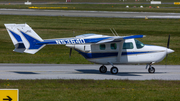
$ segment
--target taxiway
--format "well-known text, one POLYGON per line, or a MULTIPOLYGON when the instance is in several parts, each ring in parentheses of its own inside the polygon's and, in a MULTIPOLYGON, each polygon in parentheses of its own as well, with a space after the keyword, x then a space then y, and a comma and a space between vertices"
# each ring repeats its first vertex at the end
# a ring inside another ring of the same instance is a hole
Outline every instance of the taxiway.
POLYGON ((180 13, 168 13, 152 12, 125 12, 109 11, 85 11, 69 10, 45 10, 29 9, 0 9, 0 14, 3 15, 20 15, 37 16, 58 16, 75 17, 98 17, 115 18, 146 18, 157 18, 164 19, 162 18, 168 19, 166 18, 175 19, 180 19, 180 13))
POLYGON ((178 65, 166 65, 168 66, 162 65, 154 65, 155 69, 156 67, 156 72, 153 74, 148 73, 146 68, 145 70, 145 65, 116 65, 119 69, 119 73, 115 75, 111 74, 109 70, 110 70, 111 65, 107 66, 108 70, 107 73, 103 74, 99 72, 99 69, 100 65, 90 64, 0 64, 0 79, 18 80, 23 79, 86 79, 103 80, 107 79, 120 80, 128 79, 129 80, 180 80, 180 66, 178 65))

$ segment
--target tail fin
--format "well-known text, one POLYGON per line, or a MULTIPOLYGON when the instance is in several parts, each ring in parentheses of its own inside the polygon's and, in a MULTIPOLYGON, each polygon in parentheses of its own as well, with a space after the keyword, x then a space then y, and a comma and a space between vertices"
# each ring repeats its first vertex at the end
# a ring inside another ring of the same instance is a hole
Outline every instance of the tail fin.
POLYGON ((42 44, 37 44, 37 42, 41 42, 44 40, 36 34, 36 33, 29 25, 25 24, 5 24, 6 27, 13 43, 15 46, 15 48, 17 43, 19 47, 20 45, 24 46, 24 50, 23 52, 27 53, 34 54, 44 47, 46 45, 42 44), (16 34, 12 33, 15 32, 16 32, 16 34), (17 35, 19 36, 16 36, 17 35))
MULTIPOLYGON (((16 48, 12 51, 23 53, 25 51, 25 47, 20 36, 20 34, 16 27, 16 24, 4 24, 12 41, 15 47, 16 48)), ((21 26, 20 23, 19 26, 21 26)))

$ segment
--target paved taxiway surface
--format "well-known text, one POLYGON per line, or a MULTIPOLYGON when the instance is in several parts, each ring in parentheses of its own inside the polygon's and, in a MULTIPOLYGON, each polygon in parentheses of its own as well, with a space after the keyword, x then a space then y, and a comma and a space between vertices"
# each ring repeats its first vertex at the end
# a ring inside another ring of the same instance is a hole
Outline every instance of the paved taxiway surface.
POLYGON ((166 18, 179 19, 180 17, 180 13, 161 13, 157 12, 159 13, 151 12, 125 12, 109 11, 85 11, 69 10, 43 10, 27 9, 0 9, 0 14, 3 15, 22 15, 39 16, 60 16, 77 17, 100 17, 117 18, 146 18, 144 17, 151 18, 166 18))
MULTIPOLYGON (((69 3, 65 2, 53 2, 49 1, 51 2, 30 2, 35 5, 38 4, 38 5, 41 4, 150 4, 150 2, 122 2, 124 1, 118 2, 67 2, 69 3)), ((0 4, 6 5, 10 4, 15 5, 24 4, 24 2, 20 2, 16 1, 14 2, 10 2, 3 0, 5 1, 1 1, 0 4)), ((174 2, 161 2, 161 4, 174 4, 174 2)))
POLYGON ((107 73, 103 74, 99 72, 99 69, 100 65, 88 64, 0 64, 0 79, 18 80, 19 79, 93 79, 97 80, 112 79, 116 80, 119 79, 139 80, 150 80, 154 79, 159 80, 180 80, 180 65, 166 65, 168 66, 162 65, 154 65, 155 69, 156 67, 156 72, 153 74, 149 74, 145 68, 145 65, 116 65, 119 69, 119 73, 115 75, 111 74, 109 70, 110 70, 111 65, 107 66, 108 70, 107 73))

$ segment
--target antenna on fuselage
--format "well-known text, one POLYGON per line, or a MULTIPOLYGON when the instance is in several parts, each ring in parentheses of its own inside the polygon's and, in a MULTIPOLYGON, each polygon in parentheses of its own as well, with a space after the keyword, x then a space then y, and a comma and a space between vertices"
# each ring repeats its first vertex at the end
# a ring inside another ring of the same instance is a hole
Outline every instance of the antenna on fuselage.
POLYGON ((110 29, 114 36, 116 36, 112 29, 110 27, 110 29))
POLYGON ((115 31, 116 36, 119 36, 115 29, 113 27, 114 33, 115 31))
POLYGON ((119 36, 113 27, 113 31, 110 27, 110 29, 114 36, 119 36))

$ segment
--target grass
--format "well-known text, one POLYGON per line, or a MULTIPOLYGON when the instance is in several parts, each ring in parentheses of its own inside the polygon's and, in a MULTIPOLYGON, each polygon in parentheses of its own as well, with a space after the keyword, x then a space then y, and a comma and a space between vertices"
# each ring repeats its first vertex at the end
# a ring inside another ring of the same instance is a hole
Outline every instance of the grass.
MULTIPOLYGON (((75 35, 78 35, 86 33, 94 33, 108 35, 112 35, 109 28, 115 28, 119 35, 133 35, 142 34, 148 36, 139 40, 146 44, 150 44, 157 45, 166 46, 167 40, 168 35, 171 34, 171 38, 170 47, 176 52, 168 55, 168 64, 174 64, 179 65, 180 61, 179 56, 180 58, 180 37, 179 32, 180 20, 176 19, 132 19, 110 18, 90 18, 56 17, 32 16, 20 16, 0 15, 0 63, 66 63, 90 64, 81 55, 74 51, 71 58, 69 58, 69 48, 62 46, 47 46, 34 55, 26 54, 22 54, 13 52, 14 47, 8 34, 3 24, 6 23, 26 23, 30 25, 43 39, 51 38, 64 37, 73 37, 73 31, 75 31, 75 35)), ((149 100, 147 101, 158 100, 168 100, 178 101, 180 98, 180 81, 172 81, 150 80, 141 81, 119 80, 63 80, 0 80, 0 89, 19 89, 19 97, 20 101, 47 101, 76 100, 74 101, 81 100, 87 101, 91 100, 95 101, 114 100, 134 101, 135 100, 139 101, 149 100)), ((165 64, 165 61, 163 61, 158 64, 165 64)))
POLYGON ((20 101, 60 101, 64 100, 68 101, 72 100, 77 101, 81 100, 86 101, 101 101, 108 100, 112 101, 113 100, 117 101, 121 100, 126 101, 135 101, 133 100, 142 101, 146 100, 149 101, 169 101, 173 100, 174 101, 178 101, 180 98, 180 81, 172 81, 150 80, 140 81, 120 80, 0 80, 0 88, 7 89, 19 89, 19 97, 20 101))
MULTIPOLYGON (((166 47, 167 43, 168 35, 171 34, 170 48, 176 51, 173 53, 168 55, 168 64, 175 65, 180 65, 180 33, 180 28, 179 30, 180 23, 180 19, 147 19, 149 20, 141 19, 133 19, 111 18, 95 18, 61 17, 55 17, 33 16, 18 16, 4 15, 0 15, 0 63, 45 63, 66 64, 90 64, 87 60, 75 51, 72 52, 72 56, 73 57, 69 58, 69 48, 61 45, 50 45, 45 47, 37 53, 35 55, 27 54, 16 53, 12 51, 14 47, 8 34, 4 26, 5 23, 27 23, 44 39, 54 38, 73 37, 73 31, 75 31, 75 35, 78 35, 88 33, 93 33, 107 35, 113 35, 109 29, 110 28, 115 28, 119 35, 135 35, 142 34, 148 36, 137 40, 141 41, 145 44, 149 44, 162 46, 166 47)), ((164 61, 157 64, 165 64, 165 59, 164 61)))

